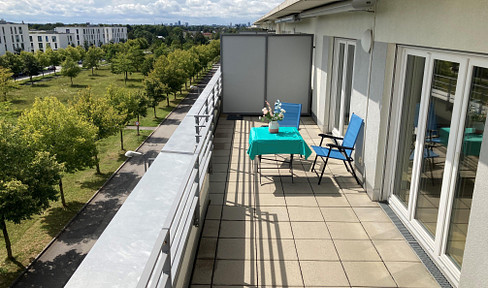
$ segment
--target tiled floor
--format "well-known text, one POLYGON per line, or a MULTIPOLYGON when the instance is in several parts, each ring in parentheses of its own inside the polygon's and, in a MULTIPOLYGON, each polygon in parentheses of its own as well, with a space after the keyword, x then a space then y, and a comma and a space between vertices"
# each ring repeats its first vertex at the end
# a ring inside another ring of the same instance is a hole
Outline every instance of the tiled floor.
MULTIPOLYGON (((213 172, 210 178, 210 192, 211 204, 208 211, 192 278, 192 287, 227 287, 231 286, 248 287, 438 287, 436 282, 378 204, 371 201, 364 191, 346 170, 341 162, 329 162, 322 184, 317 186, 318 179, 310 169, 314 156, 294 161, 294 184, 287 169, 278 170, 278 163, 265 164, 271 169, 263 171, 262 186, 255 173, 254 164, 246 154, 250 127, 263 125, 254 118, 232 121, 222 117, 217 128, 213 161, 213 172)), ((311 118, 302 118, 300 133, 309 145, 318 145, 320 132, 311 118)))

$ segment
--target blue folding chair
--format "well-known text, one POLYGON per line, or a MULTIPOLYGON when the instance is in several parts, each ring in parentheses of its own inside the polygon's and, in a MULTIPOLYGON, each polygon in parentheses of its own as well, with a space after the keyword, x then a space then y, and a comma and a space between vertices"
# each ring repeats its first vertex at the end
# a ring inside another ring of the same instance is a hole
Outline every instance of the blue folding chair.
POLYGON ((318 184, 320 185, 322 177, 324 173, 329 158, 342 160, 345 166, 347 171, 353 175, 359 185, 361 185, 352 165, 353 159, 351 155, 358 137, 360 130, 364 123, 363 119, 353 113, 350 120, 347 130, 344 137, 337 137, 332 135, 320 134, 318 135, 322 137, 319 146, 311 146, 315 152, 316 156, 311 170, 315 172, 319 178, 318 184), (320 175, 313 169, 319 156, 325 162, 320 175), (328 147, 322 147, 322 143, 325 138, 333 139, 334 144, 327 144, 328 147), (337 140, 342 140, 341 146, 337 140))
POLYGON ((281 128, 282 127, 295 127, 299 129, 301 110, 302 106, 301 104, 289 103, 285 103, 281 102, 281 108, 285 110, 287 112, 285 112, 283 120, 279 121, 278 122, 281 128))

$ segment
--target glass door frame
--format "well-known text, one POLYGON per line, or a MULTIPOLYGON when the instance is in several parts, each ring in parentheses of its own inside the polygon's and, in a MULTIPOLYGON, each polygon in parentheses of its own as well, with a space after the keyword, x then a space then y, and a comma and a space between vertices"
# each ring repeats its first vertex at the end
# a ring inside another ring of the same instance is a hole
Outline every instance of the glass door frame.
POLYGON ((352 97, 352 83, 354 83, 354 64, 356 57, 356 51, 357 49, 356 40, 341 38, 335 38, 334 41, 333 64, 332 86, 331 95, 331 101, 329 117, 330 130, 334 136, 343 136, 344 120, 345 99, 342 95, 345 91, 345 88, 347 76, 347 69, 345 69, 348 65, 350 60, 348 54, 349 45, 354 46, 354 52, 351 75, 351 99, 352 97), (338 95, 339 66, 340 58, 340 45, 344 43, 344 50, 342 66, 343 68, 340 77, 342 77, 340 91, 340 95, 338 95), (336 113, 339 113, 339 127, 335 127, 335 121, 336 113), (335 106, 340 98, 340 110, 336 111, 335 106))
MULTIPOLYGON (((461 272, 459 268, 446 253, 452 209, 455 194, 456 180, 464 133, 460 127, 464 127, 469 103, 470 87, 474 67, 488 67, 488 60, 467 54, 449 52, 440 52, 419 48, 412 48, 399 46, 399 52, 397 56, 397 66, 395 72, 396 76, 394 94, 399 100, 396 107, 392 107, 392 112, 400 116, 392 127, 400 131, 401 117, 405 85, 407 59, 408 55, 424 57, 425 63, 422 87, 422 95, 420 104, 415 154, 412 170, 412 180, 408 208, 393 193, 395 182, 395 169, 390 169, 390 176, 391 182, 385 185, 389 192, 389 202, 391 207, 416 238, 425 250, 441 268, 451 282, 457 287, 461 272), (430 235, 415 217, 417 199, 419 192, 419 182, 421 165, 427 118, 434 69, 433 65, 435 60, 441 60, 459 63, 459 68, 450 128, 443 178, 440 197, 435 238, 430 235)), ((393 155, 398 155, 399 133, 395 133, 391 140, 395 143, 392 147, 393 155)))

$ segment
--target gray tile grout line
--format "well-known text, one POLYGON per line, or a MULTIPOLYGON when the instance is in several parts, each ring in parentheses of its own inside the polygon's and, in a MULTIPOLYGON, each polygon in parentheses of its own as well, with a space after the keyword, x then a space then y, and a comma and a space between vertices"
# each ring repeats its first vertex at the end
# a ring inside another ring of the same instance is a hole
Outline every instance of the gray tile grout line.
POLYGON ((403 236, 410 246, 414 251, 432 276, 442 288, 453 288, 449 282, 435 264, 432 260, 423 249, 417 241, 403 224, 387 203, 379 202, 379 205, 388 216, 399 231, 403 236))

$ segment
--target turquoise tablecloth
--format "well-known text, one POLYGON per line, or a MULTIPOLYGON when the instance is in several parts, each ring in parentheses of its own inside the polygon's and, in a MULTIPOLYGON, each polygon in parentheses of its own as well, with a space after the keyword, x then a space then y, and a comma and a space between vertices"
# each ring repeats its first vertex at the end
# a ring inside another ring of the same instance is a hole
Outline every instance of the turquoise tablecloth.
POLYGON ((299 154, 305 156, 305 159, 309 157, 312 151, 311 150, 295 127, 279 127, 279 133, 273 134, 269 133, 268 127, 257 127, 255 128, 251 128, 249 139, 250 146, 247 152, 251 159, 254 159, 256 155, 273 154, 299 154))
MULTIPOLYGON (((483 134, 476 134, 472 132, 476 131, 472 128, 466 128, 464 137, 463 141, 462 152, 465 155, 470 155, 479 156, 482 142, 483 138, 483 134)), ((444 127, 439 129, 439 134, 440 142, 445 146, 447 146, 449 136, 450 132, 450 127, 444 127)))

